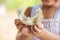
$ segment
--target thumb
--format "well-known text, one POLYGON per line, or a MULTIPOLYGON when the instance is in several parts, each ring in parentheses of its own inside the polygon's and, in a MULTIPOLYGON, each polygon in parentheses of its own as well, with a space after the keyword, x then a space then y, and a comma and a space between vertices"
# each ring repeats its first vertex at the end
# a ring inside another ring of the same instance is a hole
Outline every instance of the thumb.
POLYGON ((44 28, 43 24, 40 23, 40 24, 35 25, 40 29, 43 29, 44 28))

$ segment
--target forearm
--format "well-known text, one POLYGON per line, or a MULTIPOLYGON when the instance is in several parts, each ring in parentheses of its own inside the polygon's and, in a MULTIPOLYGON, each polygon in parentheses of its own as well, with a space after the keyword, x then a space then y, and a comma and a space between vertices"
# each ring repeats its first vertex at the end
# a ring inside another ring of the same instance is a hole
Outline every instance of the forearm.
POLYGON ((31 40, 32 36, 33 35, 29 36, 26 36, 22 34, 18 35, 20 34, 17 34, 16 39, 17 40, 31 40))
POLYGON ((29 37, 22 35, 20 35, 20 36, 15 39, 17 40, 29 40, 29 37))
POLYGON ((45 30, 41 33, 40 38, 43 40, 60 40, 60 35, 57 35, 50 32, 46 30, 45 30))

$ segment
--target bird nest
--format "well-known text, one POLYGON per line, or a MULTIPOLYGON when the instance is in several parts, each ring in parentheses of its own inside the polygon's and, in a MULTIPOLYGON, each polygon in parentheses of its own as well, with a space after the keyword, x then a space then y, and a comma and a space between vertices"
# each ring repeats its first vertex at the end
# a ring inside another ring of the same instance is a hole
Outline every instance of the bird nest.
POLYGON ((24 14, 24 11, 23 11, 19 9, 18 10, 18 16, 19 18, 24 24, 29 25, 34 25, 40 23, 41 23, 43 16, 42 17, 42 12, 41 8, 37 8, 35 12, 37 14, 35 16, 31 17, 28 16, 27 18, 24 14))

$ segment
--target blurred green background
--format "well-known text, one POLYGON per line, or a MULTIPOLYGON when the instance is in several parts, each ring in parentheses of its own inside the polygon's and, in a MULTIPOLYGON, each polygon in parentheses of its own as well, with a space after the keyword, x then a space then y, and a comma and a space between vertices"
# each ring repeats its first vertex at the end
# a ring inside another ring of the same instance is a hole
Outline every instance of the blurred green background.
POLYGON ((7 7, 7 9, 11 10, 9 9, 15 9, 19 7, 31 6, 41 3, 40 0, 0 0, 0 4, 4 3, 7 7))

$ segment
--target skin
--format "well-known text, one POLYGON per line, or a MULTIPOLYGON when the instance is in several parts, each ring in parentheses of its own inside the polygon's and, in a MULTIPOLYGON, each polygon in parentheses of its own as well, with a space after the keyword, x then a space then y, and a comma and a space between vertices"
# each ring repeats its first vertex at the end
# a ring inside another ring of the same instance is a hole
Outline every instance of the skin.
POLYGON ((53 0, 55 1, 51 0, 51 2, 47 2, 44 0, 41 2, 43 3, 42 7, 43 15, 45 19, 50 19, 54 17, 54 14, 60 3, 60 1, 58 0, 53 0), (50 12, 51 12, 51 13, 50 14, 50 12))
MULTIPOLYGON (((22 23, 19 19, 17 19, 15 20, 15 24, 17 26, 17 29, 19 29, 19 31, 20 33, 23 33, 19 36, 16 38, 16 40, 22 40, 22 39, 18 39, 21 38, 20 36, 23 36, 22 38, 23 38, 23 40, 27 39, 26 40, 31 40, 32 37, 33 37, 33 35, 37 36, 38 38, 40 38, 41 40, 60 40, 60 35, 57 35, 50 32, 48 30, 44 29, 44 27, 41 26, 41 24, 37 24, 30 28, 31 33, 29 32, 29 29, 27 28, 28 26, 25 25, 25 24, 22 23), (26 36, 26 38, 24 39, 23 37, 26 36), (27 30, 25 31, 25 30, 27 30), (19 37, 19 38, 18 37, 19 37)), ((51 18, 54 18, 54 14, 60 3, 60 0, 49 0, 48 2, 47 0, 41 0, 43 4, 42 4, 43 17, 44 17, 44 19, 51 19, 51 18)))

